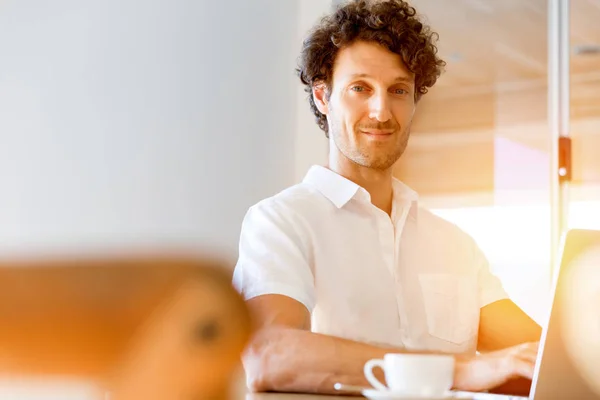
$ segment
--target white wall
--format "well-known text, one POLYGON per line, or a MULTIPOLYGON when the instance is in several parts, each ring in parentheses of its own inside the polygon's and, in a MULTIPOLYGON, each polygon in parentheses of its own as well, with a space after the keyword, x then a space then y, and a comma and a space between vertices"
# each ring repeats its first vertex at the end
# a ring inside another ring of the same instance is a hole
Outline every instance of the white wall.
POLYGON ((207 0, 113 0, 93 1, 71 0, 8 0, 0 8, 0 255, 70 250, 79 251, 99 248, 123 248, 158 243, 195 248, 216 246, 235 252, 241 220, 249 205, 293 183, 296 175, 295 155, 296 139, 296 114, 299 85, 294 73, 298 44, 298 11, 300 0, 230 0, 226 2, 207 0))
MULTIPOLYGON (((328 142, 324 134, 317 125, 314 117, 310 110, 307 98, 308 95, 304 92, 298 78, 297 103, 297 119, 295 149, 296 153, 295 174, 295 180, 298 182, 302 180, 310 166, 317 164, 324 164, 327 160, 328 142)), ((308 32, 318 20, 332 9, 332 4, 331 0, 301 0, 298 17, 298 28, 297 51, 299 56, 302 45, 302 41, 308 32)))

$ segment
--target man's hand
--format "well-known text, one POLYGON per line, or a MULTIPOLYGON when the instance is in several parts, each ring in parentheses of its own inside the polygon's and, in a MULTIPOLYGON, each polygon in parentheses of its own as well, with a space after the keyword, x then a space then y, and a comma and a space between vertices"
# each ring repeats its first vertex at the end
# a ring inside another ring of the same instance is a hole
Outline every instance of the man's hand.
POLYGON ((480 391, 492 389, 502 385, 514 378, 523 378, 532 379, 537 355, 539 342, 527 343, 512 347, 502 350, 478 355, 472 358, 461 359, 457 358, 455 371, 454 388, 458 390, 473 391, 480 391))

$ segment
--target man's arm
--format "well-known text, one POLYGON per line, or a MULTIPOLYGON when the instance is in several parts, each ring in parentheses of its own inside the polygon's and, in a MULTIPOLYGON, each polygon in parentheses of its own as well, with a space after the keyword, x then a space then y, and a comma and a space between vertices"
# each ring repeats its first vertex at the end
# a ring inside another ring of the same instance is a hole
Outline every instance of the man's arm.
POLYGON ((492 303, 480 309, 480 315, 478 350, 482 352, 496 351, 528 342, 536 342, 540 340, 541 336, 541 327, 534 321, 513 302, 507 299, 503 299, 492 303))
MULTIPOLYGON (((244 364, 249 388, 253 391, 275 391, 317 393, 334 393, 333 385, 337 382, 361 386, 369 386, 363 374, 363 367, 366 361, 373 358, 382 358, 384 354, 391 352, 402 352, 406 350, 380 347, 310 332, 310 313, 302 303, 285 296, 272 294, 259 296, 249 300, 248 305, 258 326, 258 330, 244 354, 244 364)), ((456 356, 454 388, 462 390, 483 390, 496 387, 513 378, 521 376, 531 379, 537 346, 526 345, 515 348, 471 358, 456 356)))
POLYGON ((363 366, 371 358, 381 358, 388 352, 401 352, 399 349, 383 348, 339 338, 310 332, 310 314, 304 305, 288 297, 280 295, 263 295, 252 299, 247 302, 252 314, 259 326, 258 332, 253 339, 244 356, 244 364, 249 388, 253 391, 279 391, 317 393, 336 393, 333 387, 336 382, 361 386, 370 386, 364 377, 363 366))

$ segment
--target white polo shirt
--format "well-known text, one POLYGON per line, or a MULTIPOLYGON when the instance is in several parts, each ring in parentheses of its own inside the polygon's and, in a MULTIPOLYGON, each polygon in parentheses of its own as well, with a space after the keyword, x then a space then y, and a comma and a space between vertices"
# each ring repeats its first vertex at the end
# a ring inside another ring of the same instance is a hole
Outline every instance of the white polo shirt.
POLYGON ((234 285, 246 299, 267 294, 278 294, 290 297, 305 305, 311 313, 312 331, 363 342, 419 350, 472 353, 476 349, 480 307, 507 297, 499 280, 490 272, 488 262, 471 237, 452 224, 418 206, 416 193, 398 180, 393 181, 393 204, 391 217, 371 203, 369 194, 365 189, 324 167, 313 165, 301 184, 296 185, 251 207, 243 221, 239 249, 239 259, 234 272, 234 285))

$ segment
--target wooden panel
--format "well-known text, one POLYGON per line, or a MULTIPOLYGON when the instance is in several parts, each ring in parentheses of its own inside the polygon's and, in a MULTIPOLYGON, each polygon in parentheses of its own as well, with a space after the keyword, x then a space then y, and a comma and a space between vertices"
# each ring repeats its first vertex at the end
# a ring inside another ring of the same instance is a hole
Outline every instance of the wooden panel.
POLYGON ((434 89, 422 98, 417 107, 412 127, 412 132, 416 134, 430 132, 476 130, 489 129, 495 126, 495 95, 490 91, 465 95, 458 97, 452 97, 445 95, 446 89, 434 89))
MULTIPOLYGON (((475 133, 480 130, 525 123, 537 123, 547 120, 547 86, 545 81, 538 80, 499 85, 493 89, 489 87, 472 87, 471 90, 464 89, 457 95, 447 88, 435 88, 423 97, 418 106, 413 123, 412 132, 417 135, 421 134, 471 130, 475 133)), ((573 77, 571 84, 571 118, 575 120, 600 116, 600 73, 592 73, 573 77)))
MULTIPOLYGON (((474 193, 494 190, 494 154, 495 138, 501 137, 547 154, 550 154, 551 145, 547 125, 543 120, 536 123, 521 123, 489 130, 433 133, 413 136, 405 153, 396 165, 395 176, 425 196, 446 195, 461 193, 474 193)), ((600 184, 600 158, 597 154, 600 150, 600 117, 572 120, 571 129, 573 140, 573 185, 593 185, 600 184)), ((523 167, 527 168, 527 160, 523 160, 523 167)))
POLYGON ((493 136, 491 132, 487 134, 481 133, 483 140, 471 141, 447 141, 441 140, 438 144, 410 143, 406 151, 395 167, 395 176, 410 186, 422 195, 445 194, 493 190, 494 172, 494 153, 493 136))
POLYGON ((588 185, 593 184, 600 184, 600 116, 599 118, 582 121, 574 125, 572 130, 573 174, 573 183, 579 185, 584 184, 588 185))

